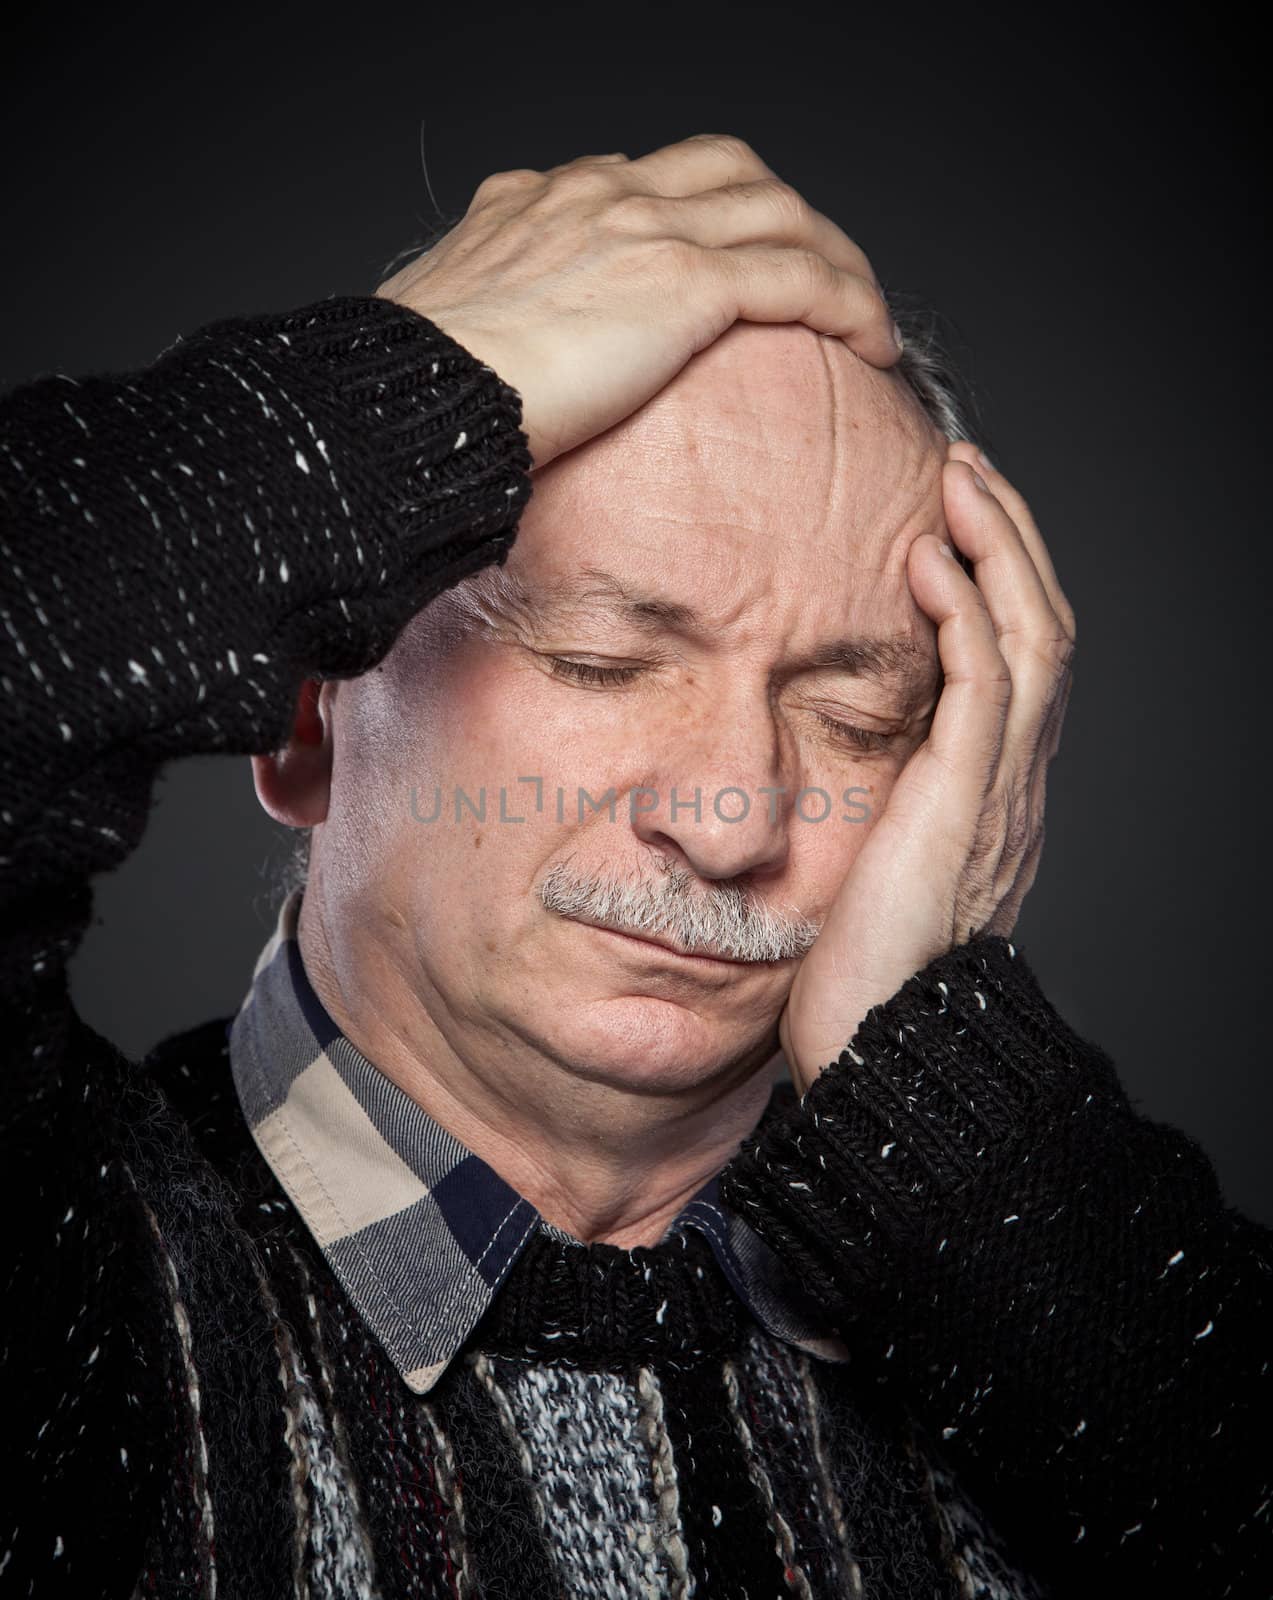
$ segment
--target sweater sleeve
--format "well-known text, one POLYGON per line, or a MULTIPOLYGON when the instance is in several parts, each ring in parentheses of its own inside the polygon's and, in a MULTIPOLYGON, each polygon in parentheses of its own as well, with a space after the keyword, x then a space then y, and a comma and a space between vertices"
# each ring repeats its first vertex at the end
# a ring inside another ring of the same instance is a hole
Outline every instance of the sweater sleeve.
POLYGON ((129 1152, 141 1134, 115 1114, 131 1067, 73 1012, 66 968, 92 917, 92 876, 118 867, 142 838, 160 765, 188 753, 263 753, 285 745, 304 677, 353 677, 374 667, 418 608, 469 572, 505 559, 531 486, 519 395, 430 321, 385 300, 345 297, 275 316, 220 322, 179 342, 148 369, 131 375, 42 379, 0 398, 0 1099, 0 1184, 5 1223, 0 1272, 6 1326, 0 1344, 0 1389, 11 1494, 0 1517, 0 1588, 21 1592, 132 1595, 162 1481, 198 1475, 198 1449, 170 1459, 162 1306, 183 1326, 154 1217, 139 1200, 129 1152))
POLYGON ((90 876, 119 866, 141 839, 157 770, 166 759, 202 752, 261 753, 284 745, 304 676, 353 676, 371 669, 418 607, 461 576, 505 555, 531 486, 518 395, 426 318, 383 300, 347 297, 285 315, 223 322, 181 341, 148 370, 124 377, 40 380, 0 400, 0 553, 5 579, 0 665, 4 690, 0 726, 0 952, 7 1044, 35 1067, 8 1076, 3 1093, 23 1104, 52 1090, 69 1019, 64 970, 90 919, 90 876))
POLYGON ((1108 1055, 1073 1032, 1046 999, 1021 953, 1004 938, 980 937, 934 961, 867 1016, 850 1044, 795 1105, 763 1121, 722 1176, 722 1196, 799 1269, 834 1313, 864 1375, 889 1389, 945 1452, 1026 1564, 1060 1593, 1147 1592, 1182 1581, 1190 1593, 1245 1594, 1244 1582, 1273 1572, 1267 1439, 1273 1422, 1269 1361, 1273 1234, 1223 1204, 1212 1166, 1194 1140, 1133 1111, 1108 1055))

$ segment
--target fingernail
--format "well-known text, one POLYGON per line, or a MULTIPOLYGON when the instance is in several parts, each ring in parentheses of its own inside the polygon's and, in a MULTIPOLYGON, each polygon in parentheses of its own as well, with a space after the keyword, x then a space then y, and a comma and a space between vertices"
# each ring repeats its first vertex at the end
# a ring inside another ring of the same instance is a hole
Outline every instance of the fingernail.
POLYGON ((975 483, 983 492, 990 493, 989 487, 985 480, 974 470, 972 475, 975 483))
POLYGON ((988 457, 981 451, 977 451, 977 457, 983 467, 990 471, 996 470, 988 457))
POLYGON ((945 556, 954 560, 954 553, 951 547, 947 543, 943 542, 939 544, 939 551, 945 556))
POLYGON ((894 323, 892 328, 893 338, 896 345, 899 351, 903 351, 905 347, 904 339, 896 323, 894 323))

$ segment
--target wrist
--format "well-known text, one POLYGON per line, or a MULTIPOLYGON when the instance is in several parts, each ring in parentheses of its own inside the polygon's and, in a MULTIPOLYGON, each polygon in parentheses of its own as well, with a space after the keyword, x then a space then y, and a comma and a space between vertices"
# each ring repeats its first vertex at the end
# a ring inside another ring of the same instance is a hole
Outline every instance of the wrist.
MULTIPOLYGON (((828 1069, 842 1061, 870 1014, 896 998, 905 985, 939 957, 939 952, 918 959, 883 965, 868 975, 859 972, 849 981, 836 983, 834 1013, 826 1017, 825 1008, 807 1003, 798 974, 780 1025, 780 1035, 795 1087, 802 1098, 828 1069)), ((818 983, 825 988, 826 978, 823 974, 818 983)))

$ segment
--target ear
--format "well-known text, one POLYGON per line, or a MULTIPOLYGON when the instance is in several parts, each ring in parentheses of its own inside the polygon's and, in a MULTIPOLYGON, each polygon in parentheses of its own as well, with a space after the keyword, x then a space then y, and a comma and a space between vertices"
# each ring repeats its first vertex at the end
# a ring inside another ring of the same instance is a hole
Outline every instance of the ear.
POLYGON ((311 827, 326 820, 329 804, 333 746, 330 708, 324 695, 325 685, 310 677, 302 684, 289 741, 281 751, 251 757, 256 792, 263 809, 277 821, 293 827, 311 827))

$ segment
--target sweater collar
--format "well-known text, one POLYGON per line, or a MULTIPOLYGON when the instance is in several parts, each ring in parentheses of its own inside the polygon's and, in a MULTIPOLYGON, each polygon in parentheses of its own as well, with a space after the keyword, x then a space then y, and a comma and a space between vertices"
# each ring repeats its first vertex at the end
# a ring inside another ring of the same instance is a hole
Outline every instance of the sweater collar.
POLYGON ((598 1260, 619 1256, 652 1261, 687 1243, 687 1229, 704 1236, 729 1286, 758 1323, 778 1338, 828 1362, 848 1359, 843 1341, 758 1234, 722 1204, 717 1174, 682 1209, 660 1244, 648 1251, 584 1244, 550 1224, 487 1163, 470 1151, 355 1049, 328 1014, 306 976, 297 937, 302 887, 289 894, 258 961, 248 994, 228 1029, 233 1083, 253 1138, 360 1315, 413 1392, 429 1392, 468 1338, 534 1236, 537 1252, 548 1241, 598 1260))

